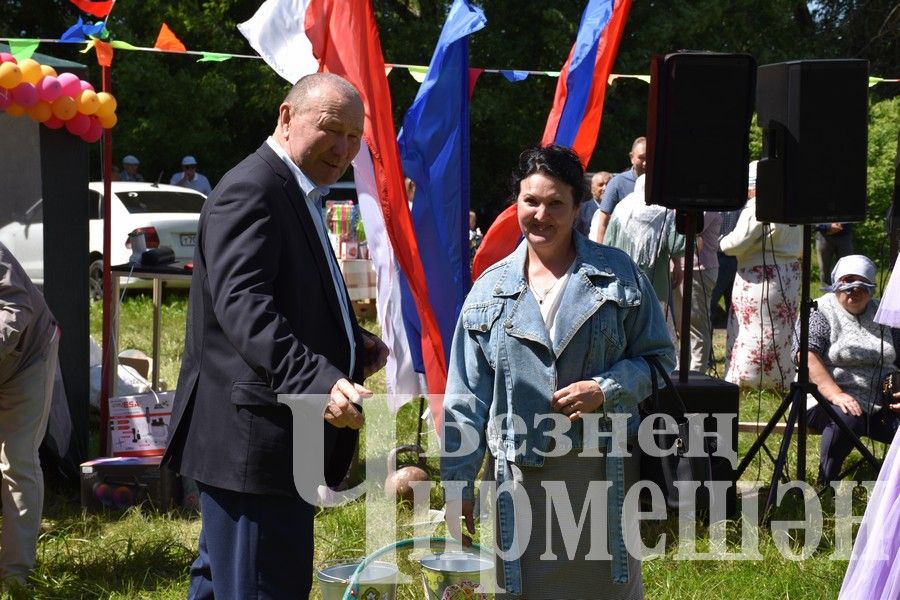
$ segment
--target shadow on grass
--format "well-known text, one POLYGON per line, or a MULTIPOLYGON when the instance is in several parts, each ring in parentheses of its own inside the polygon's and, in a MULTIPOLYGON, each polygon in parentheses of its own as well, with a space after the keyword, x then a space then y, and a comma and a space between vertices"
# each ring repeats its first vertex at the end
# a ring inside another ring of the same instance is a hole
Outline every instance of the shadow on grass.
POLYGON ((146 506, 131 508, 124 512, 106 510, 97 514, 83 511, 76 489, 51 482, 41 535, 38 544, 38 564, 29 582, 31 587, 25 592, 10 594, 14 598, 68 599, 77 598, 144 597, 150 592, 186 585, 188 569, 196 554, 195 547, 197 520, 175 512, 161 512, 146 506))

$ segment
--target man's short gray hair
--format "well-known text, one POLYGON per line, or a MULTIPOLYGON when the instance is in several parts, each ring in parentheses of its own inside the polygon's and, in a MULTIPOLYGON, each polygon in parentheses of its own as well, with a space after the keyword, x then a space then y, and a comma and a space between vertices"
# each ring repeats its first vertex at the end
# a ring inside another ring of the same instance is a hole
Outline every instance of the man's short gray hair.
POLYGON ((308 104, 308 99, 317 91, 323 88, 328 88, 339 93, 347 99, 354 99, 362 104, 362 100, 356 88, 347 80, 333 73, 318 72, 306 75, 297 81, 285 97, 284 102, 288 104, 295 110, 308 104))

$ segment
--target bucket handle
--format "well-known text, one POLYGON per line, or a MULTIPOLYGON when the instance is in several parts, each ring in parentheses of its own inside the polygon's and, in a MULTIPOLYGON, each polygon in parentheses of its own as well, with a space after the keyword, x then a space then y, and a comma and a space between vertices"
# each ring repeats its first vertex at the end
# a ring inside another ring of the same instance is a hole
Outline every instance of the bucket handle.
MULTIPOLYGON (((359 587, 358 583, 358 579, 360 575, 367 566, 379 556, 392 550, 410 546, 422 542, 426 542, 430 544, 439 543, 454 543, 459 544, 457 540, 440 537, 432 537, 425 536, 421 537, 411 538, 391 543, 377 550, 363 559, 359 564, 349 579, 347 586, 341 600, 358 600, 359 587)), ((478 544, 473 543, 470 548, 477 551, 482 550, 478 544)))

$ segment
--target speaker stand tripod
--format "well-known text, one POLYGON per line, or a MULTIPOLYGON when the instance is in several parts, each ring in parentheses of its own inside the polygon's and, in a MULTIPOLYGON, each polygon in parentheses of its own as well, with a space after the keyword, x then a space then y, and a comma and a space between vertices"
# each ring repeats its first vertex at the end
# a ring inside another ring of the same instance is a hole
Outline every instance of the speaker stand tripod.
POLYGON ((808 352, 809 317, 811 309, 815 307, 815 302, 810 300, 809 289, 811 269, 810 264, 811 227, 807 223, 803 226, 803 252, 801 262, 801 288, 799 350, 797 381, 791 384, 790 390, 773 416, 738 466, 737 475, 738 480, 745 471, 789 407, 790 411, 778 453, 774 461, 775 465, 769 490, 763 513, 768 521, 776 502, 778 486, 783 476, 795 426, 797 427, 797 479, 803 482, 806 478, 806 449, 807 433, 806 412, 807 394, 811 395, 828 416, 851 441, 864 458, 876 471, 879 467, 879 462, 844 421, 839 418, 833 407, 819 392, 816 385, 809 382, 808 352))

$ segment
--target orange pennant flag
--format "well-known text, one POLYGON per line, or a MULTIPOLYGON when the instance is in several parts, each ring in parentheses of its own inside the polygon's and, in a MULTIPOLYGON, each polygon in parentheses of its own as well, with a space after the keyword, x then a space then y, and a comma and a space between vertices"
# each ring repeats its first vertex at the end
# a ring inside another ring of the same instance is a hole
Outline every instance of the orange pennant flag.
POLYGON ((94 40, 94 46, 97 58, 98 64, 104 67, 110 67, 113 57, 114 51, 110 44, 107 43, 100 40, 94 40))
POLYGON ((165 23, 163 23, 154 47, 158 49, 163 50, 182 52, 186 52, 186 47, 171 30, 165 23))

